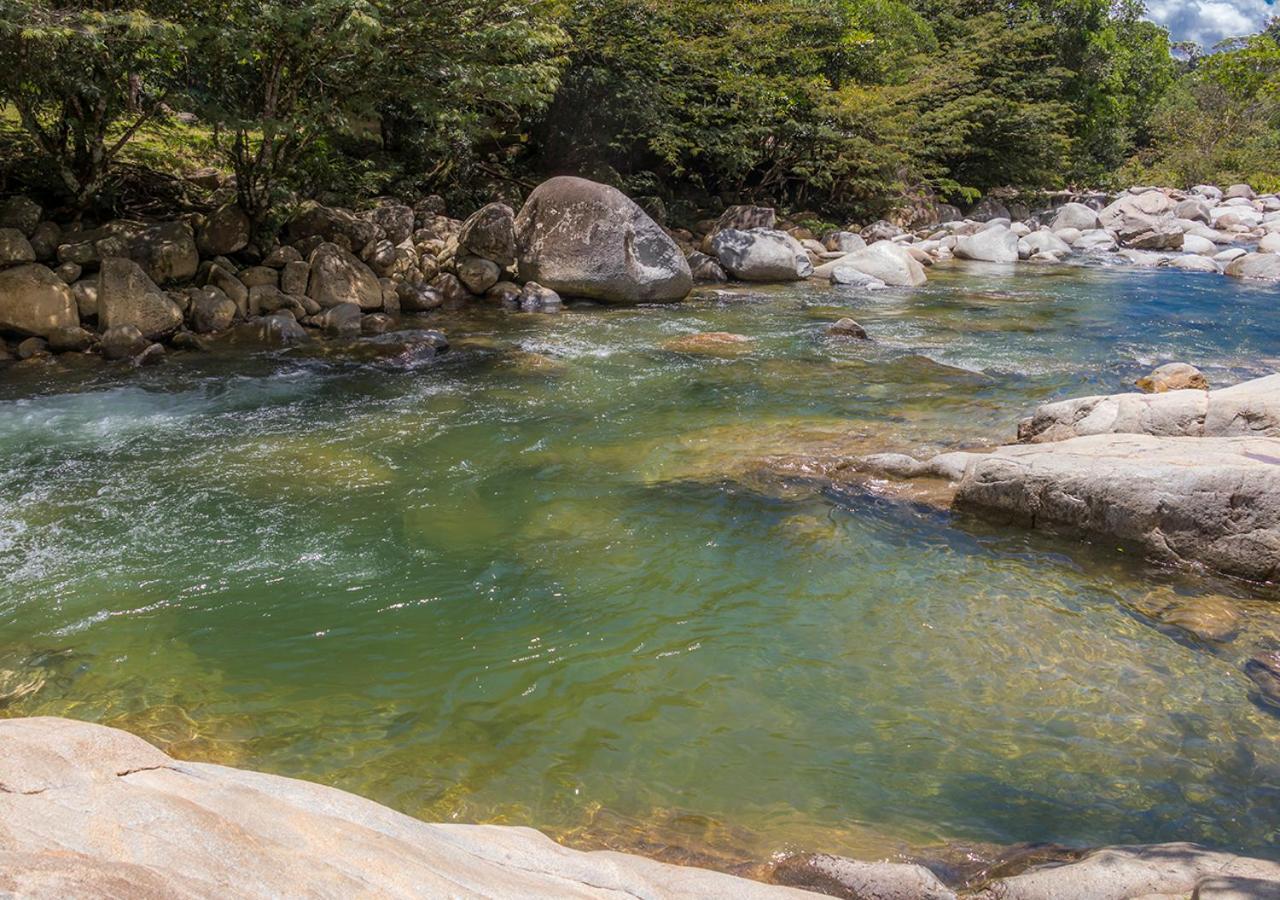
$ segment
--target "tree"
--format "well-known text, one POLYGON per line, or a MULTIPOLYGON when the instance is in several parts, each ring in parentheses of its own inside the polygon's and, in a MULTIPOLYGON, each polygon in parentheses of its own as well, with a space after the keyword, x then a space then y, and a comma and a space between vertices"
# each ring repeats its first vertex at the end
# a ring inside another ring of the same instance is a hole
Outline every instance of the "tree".
POLYGON ((165 102, 176 85, 182 27, 142 6, 100 9, 101 4, 68 2, 56 7, 42 0, 0 0, 0 99, 13 106, 38 151, 56 171, 59 186, 79 209, 90 204, 103 188, 115 159, 142 127, 165 112, 165 102))

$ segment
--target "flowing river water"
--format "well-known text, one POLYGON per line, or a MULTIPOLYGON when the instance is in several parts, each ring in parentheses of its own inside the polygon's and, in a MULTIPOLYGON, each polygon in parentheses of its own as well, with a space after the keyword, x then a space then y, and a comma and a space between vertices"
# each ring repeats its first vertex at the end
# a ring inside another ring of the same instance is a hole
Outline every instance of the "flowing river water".
POLYGON ((184 758, 216 761, 339 785, 425 819, 530 824, 580 846, 693 847, 744 857, 793 848, 867 855, 952 842, 1058 841, 1075 845, 1188 839, 1262 855, 1280 854, 1280 720, 1253 702, 1241 664, 1253 647, 1280 645, 1280 607, 1265 589, 1156 568, 1118 549, 953 520, 947 512, 774 470, 760 460, 811 448, 914 451, 1010 441, 1019 418, 1044 399, 1122 390, 1159 362, 1192 361, 1219 387, 1275 370, 1280 347, 1276 292, 1220 277, 1075 266, 955 266, 935 268, 927 288, 874 294, 811 286, 706 291, 681 306, 623 309, 573 306, 557 317, 477 311, 440 317, 454 349, 427 364, 377 365, 318 350, 174 356, 153 370, 22 365, 0 377, 0 715, 66 715, 128 728, 184 758), (1230 610, 1235 634, 1209 640, 1149 614, 1151 593, 1230 610), (718 355, 664 349, 669 340, 708 330, 754 338, 718 355), (854 315, 875 341, 833 341, 823 331, 838 316, 854 315))

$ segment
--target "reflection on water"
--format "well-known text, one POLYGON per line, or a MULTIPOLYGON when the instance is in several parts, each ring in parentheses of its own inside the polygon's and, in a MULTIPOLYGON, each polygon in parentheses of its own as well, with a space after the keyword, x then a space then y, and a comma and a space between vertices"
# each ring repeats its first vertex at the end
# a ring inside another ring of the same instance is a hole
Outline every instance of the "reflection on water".
POLYGON ((1029 266, 1009 271, 937 268, 926 290, 869 294, 805 287, 713 291, 679 308, 571 309, 556 318, 480 311, 445 321, 456 350, 435 364, 410 368, 350 362, 328 349, 233 357, 175 357, 153 371, 25 366, 4 373, 0 400, 0 715, 65 714, 129 728, 183 755, 338 784, 425 818, 533 824, 579 844, 681 845, 729 868, 789 847, 874 855, 948 841, 1097 843, 1189 839, 1270 855, 1280 820, 1280 721, 1251 703, 1241 663, 1255 648, 1280 645, 1270 597, 1251 588, 1153 569, 1119 551, 950 521, 946 513, 814 484, 823 454, 981 444, 1011 438, 1017 419, 1042 399, 1122 389, 1158 362, 1189 360, 1220 385, 1270 371, 1280 340, 1270 291, 1176 273, 1029 266), (749 336, 733 353, 672 352, 701 331, 749 336), (852 314, 875 341, 828 339, 825 324, 852 314))

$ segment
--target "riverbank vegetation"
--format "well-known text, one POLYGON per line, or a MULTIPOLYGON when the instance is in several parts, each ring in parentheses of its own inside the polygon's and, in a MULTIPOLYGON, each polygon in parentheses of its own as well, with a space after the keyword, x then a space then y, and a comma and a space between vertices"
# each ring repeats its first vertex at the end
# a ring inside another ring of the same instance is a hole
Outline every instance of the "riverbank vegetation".
POLYGON ((727 200, 748 200, 865 221, 915 201, 969 205, 993 188, 1048 189, 1149 180, 1170 184, 1248 181, 1265 190, 1280 177, 1280 27, 1216 48, 1174 47, 1136 0, 413 0, 213 0, 190 6, 166 0, 111 3, 64 0, 0 0, 0 99, 5 104, 6 188, 39 192, 71 208, 102 207, 120 213, 139 203, 131 168, 178 169, 200 160, 235 175, 239 203, 261 227, 271 227, 290 196, 313 195, 349 202, 383 193, 440 193, 459 208, 522 193, 548 173, 573 172, 617 185, 678 223, 727 200))

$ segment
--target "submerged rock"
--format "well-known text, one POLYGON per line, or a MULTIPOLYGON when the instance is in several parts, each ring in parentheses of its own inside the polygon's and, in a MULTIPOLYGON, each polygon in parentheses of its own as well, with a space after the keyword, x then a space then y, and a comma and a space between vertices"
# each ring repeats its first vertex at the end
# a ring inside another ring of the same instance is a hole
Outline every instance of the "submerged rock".
POLYGON ((749 336, 725 332, 706 332, 669 339, 663 343, 663 349, 674 352, 690 354, 733 355, 744 352, 753 341, 749 336))
POLYGON ((828 327, 826 334, 841 337, 848 337, 860 339, 868 339, 868 334, 864 328, 854 320, 850 318, 842 318, 828 327))
POLYGON ((776 865, 771 878, 775 883, 807 889, 831 896, 873 900, 956 900, 957 895, 925 867, 917 864, 884 862, 865 862, 824 854, 790 856, 776 865))

